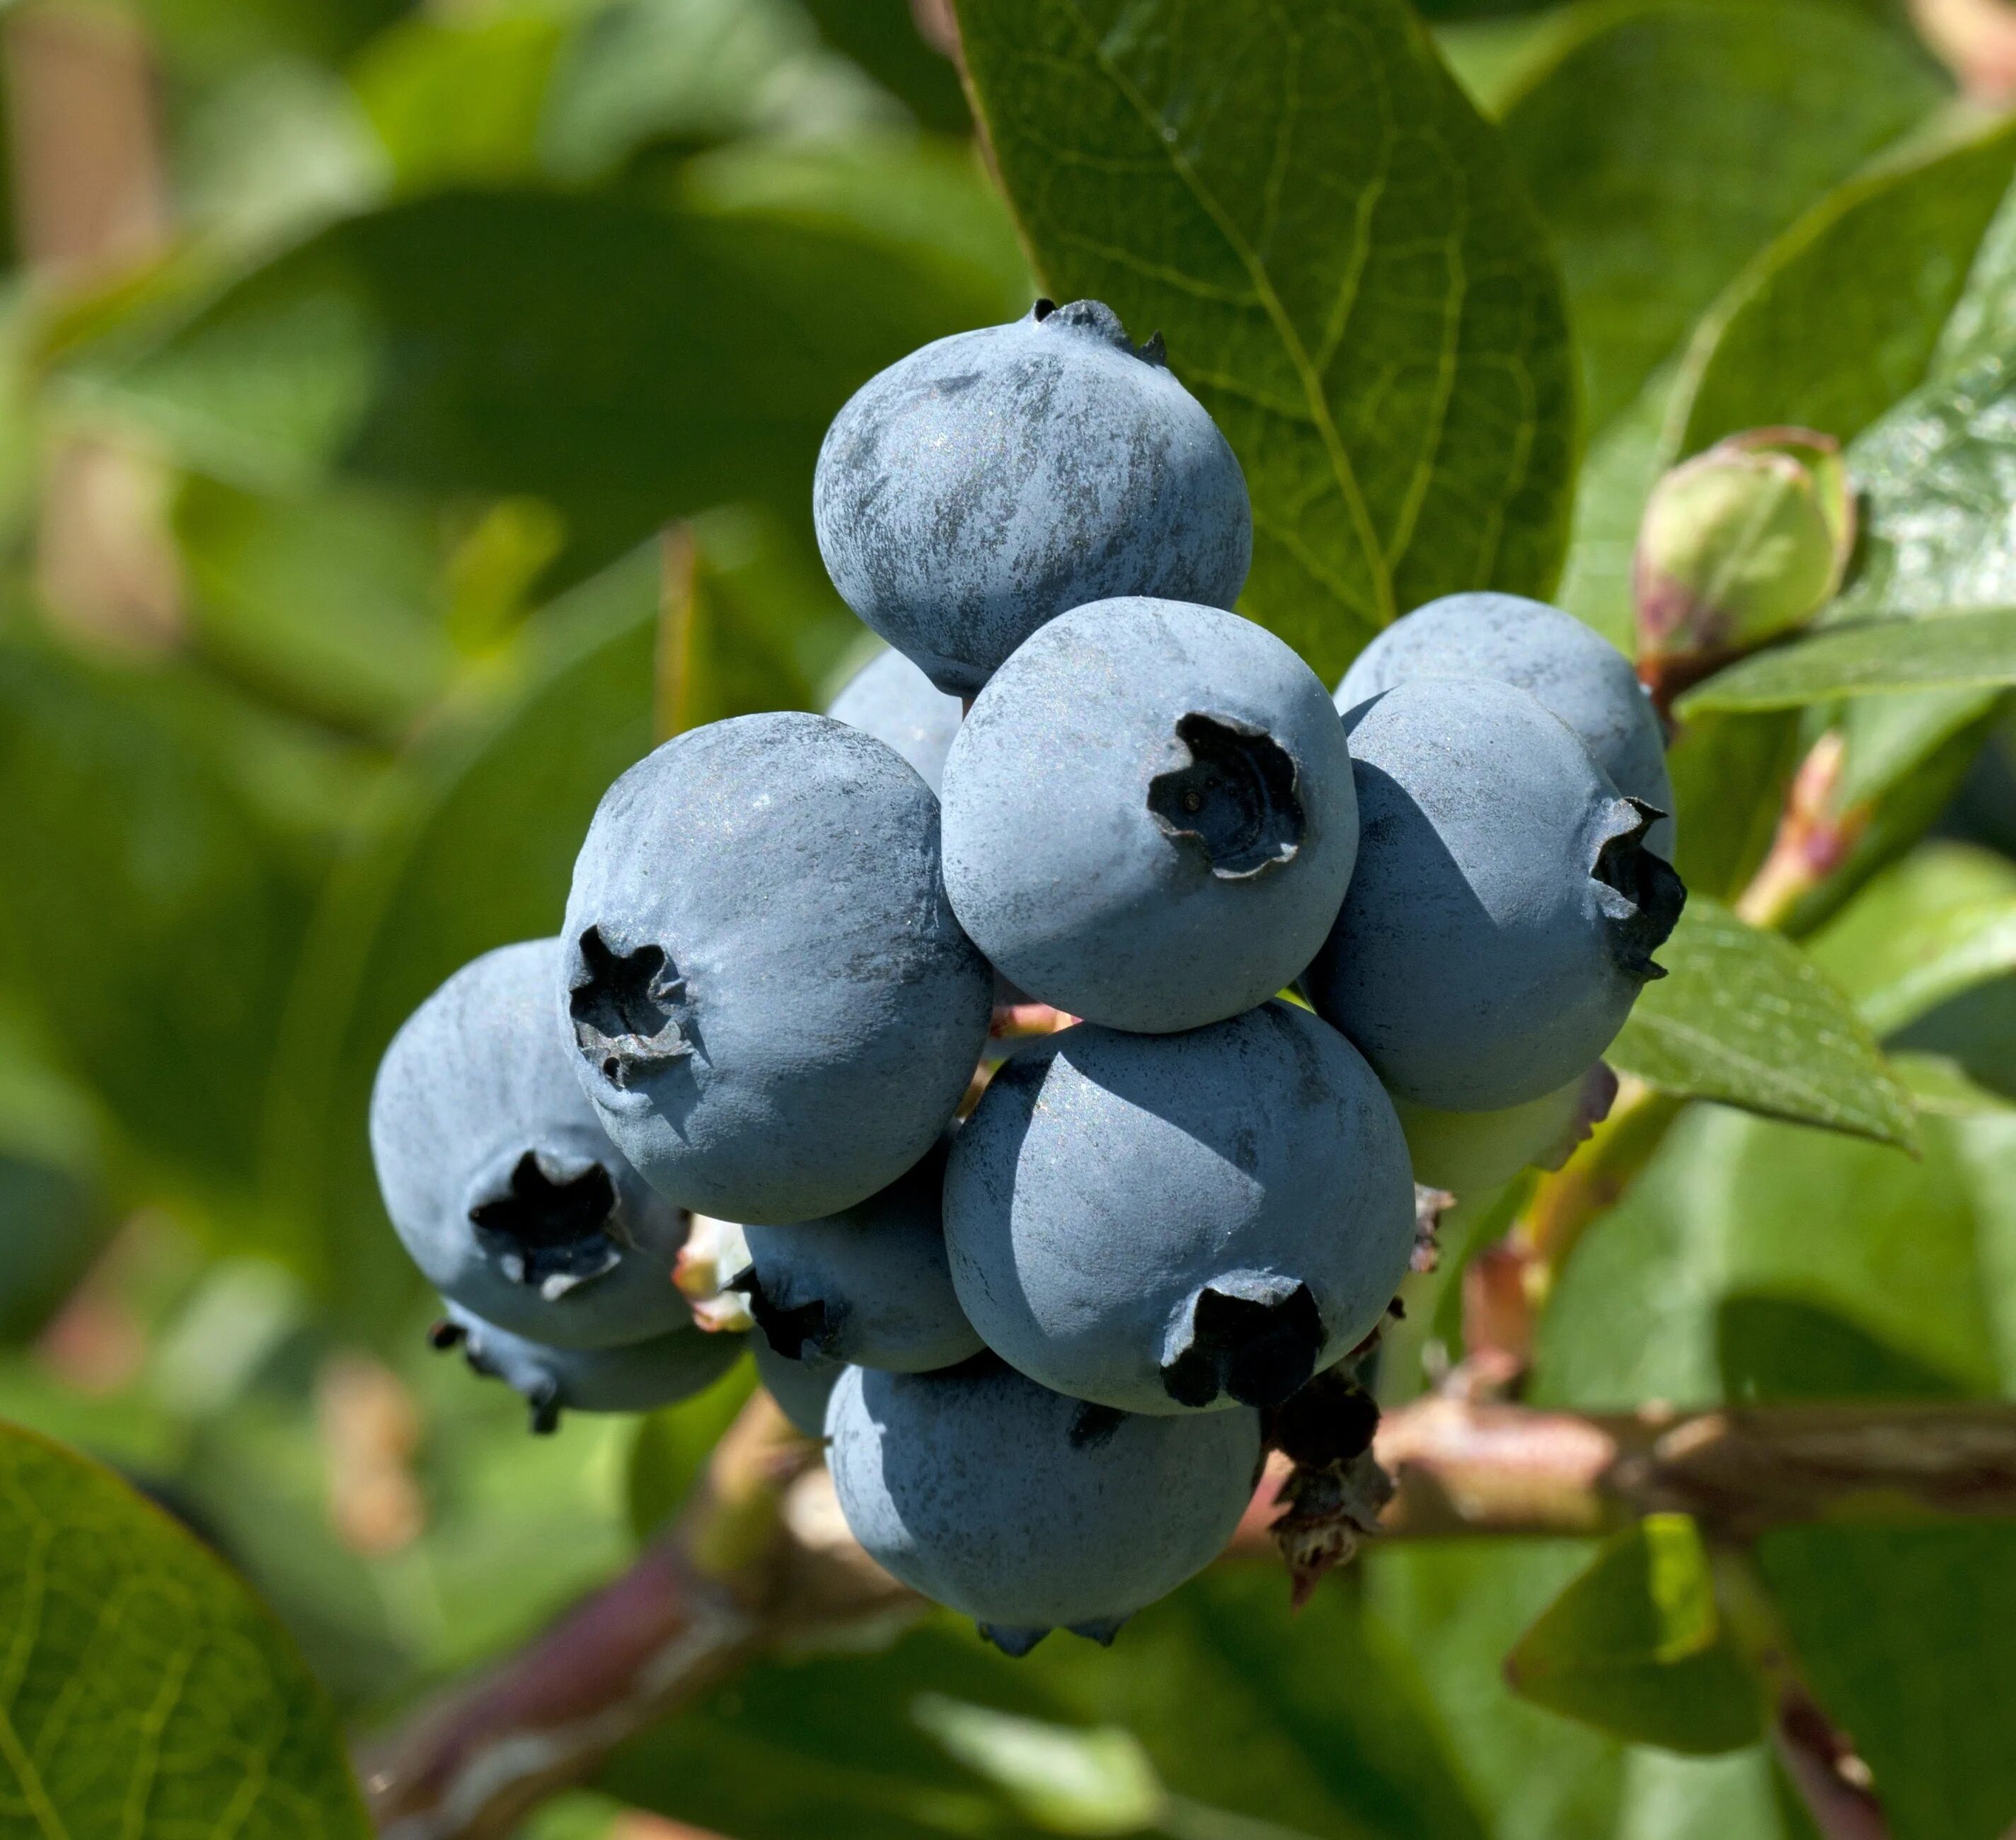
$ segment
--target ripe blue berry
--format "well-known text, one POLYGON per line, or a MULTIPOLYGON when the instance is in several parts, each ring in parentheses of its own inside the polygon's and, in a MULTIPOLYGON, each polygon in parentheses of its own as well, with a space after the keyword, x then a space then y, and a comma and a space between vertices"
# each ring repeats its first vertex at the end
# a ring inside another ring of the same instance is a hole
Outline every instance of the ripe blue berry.
POLYGON ((948 1268, 941 1212, 946 1147, 943 1140, 917 1165, 879 1194, 826 1219, 783 1226, 748 1226, 744 1232, 751 1263, 730 1287, 745 1294, 761 1334, 778 1353, 794 1359, 820 1359, 896 1371, 919 1372, 950 1366, 979 1352, 983 1345, 961 1311, 948 1268))
POLYGON ((687 1229, 681 1212, 653 1191, 609 1140, 574 1075, 569 1042, 553 1010, 553 989, 561 960, 558 941, 545 939, 494 950, 455 974, 404 1024, 382 1060, 372 1098, 369 1136, 386 1210, 406 1248, 434 1288, 493 1323, 557 1346, 599 1347, 636 1341, 689 1324, 690 1311, 670 1278, 687 1229))
POLYGON ((815 1439, 823 1439, 828 1401, 845 1368, 841 1363, 817 1358, 805 1359, 790 1359, 778 1352, 760 1332, 747 1338, 759 1378, 790 1424, 804 1435, 815 1439))
POLYGON ((455 1303, 447 1305, 447 1317, 432 1333, 437 1349, 460 1346, 472 1370, 500 1380, 525 1397, 532 1431, 543 1435, 556 1430, 563 1409, 601 1413, 648 1411, 694 1395, 726 1372, 743 1350, 744 1337, 706 1332, 691 1326, 618 1348, 557 1349, 499 1329, 455 1303))
POLYGON ((968 697, 1042 622, 1075 606, 1116 595, 1147 594, 1231 607, 1251 562, 1251 517, 1240 465, 1208 413, 1167 369, 1158 340, 1137 348, 1109 308, 1082 301, 1057 309, 1042 301, 1026 319, 937 340, 871 380, 842 410, 827 434, 817 466, 813 508, 820 549, 835 585, 855 611, 949 693, 968 697))
POLYGON ((1258 625, 1215 608, 1133 597, 1084 605, 1049 622, 1015 654, 977 700, 947 758, 943 796, 946 886, 962 925, 1003 974, 1025 992, 1070 1014, 1128 1030, 1166 1033, 1222 1020, 1262 1002, 1294 980, 1322 942, 1342 902, 1357 848, 1357 812, 1348 747, 1327 691, 1291 649, 1258 625))
POLYGON ((1414 1194, 1406 1146, 1391 1104, 1359 1055, 1334 1030, 1303 1010, 1276 1000, 1228 1021, 1173 1036, 1139 1035, 1084 1024, 1028 1044, 1007 1061, 953 1143, 945 1189, 946 1230, 954 1281, 967 1316, 991 1349, 1041 1384, 1075 1397, 1151 1415, 1280 1403, 1315 1372, 1341 1359, 1377 1325, 1406 1273, 1415 1239, 1414 1194))
POLYGON ((611 1136, 657 1190, 691 1211, 747 1224, 809 1220, 848 1208, 887 1186, 927 1152, 959 1102, 987 1035, 992 974, 956 923, 941 886, 937 801, 913 771, 883 744, 824 716, 781 714, 736 718, 681 735, 626 773, 604 798, 577 864, 566 922, 560 1000, 578 1050, 576 1069, 611 1136))
POLYGON ((828 1405, 829 1464, 850 1530, 884 1569, 932 1599, 975 1619, 987 1637, 1010 1655, 1024 1655, 1054 1626, 1108 1643, 1128 1617, 1200 1572, 1224 1548, 1251 1496, 1262 1449, 1258 1413, 1243 1410, 1187 1418, 1147 1417, 1063 1398, 985 1356, 948 1373, 913 1376, 847 1369, 828 1405))
POLYGON ((962 720, 962 702, 936 690, 916 665, 898 652, 889 650, 880 654, 853 676, 830 706, 828 715, 882 741, 904 758, 936 794, 940 790, 945 759, 962 720))
POLYGON ((1618 793, 1571 731, 1522 690, 1485 679, 1413 678, 1357 708, 1347 717, 1358 784, 1362 844, 1351 890, 1333 932, 1303 979, 1313 1006, 1352 1039, 1396 1096, 1444 1111, 1485 1112, 1524 1104, 1564 1086, 1598 1060, 1623 1024, 1642 984, 1663 974, 1651 958, 1676 924, 1686 893, 1675 871, 1645 846, 1650 808, 1618 793))
MULTIPOLYGON (((1479 677, 1507 682, 1525 690, 1576 734, 1617 789, 1666 815, 1675 807, 1661 723, 1629 659, 1581 620, 1549 604, 1496 592, 1448 596, 1409 613, 1381 633, 1355 660, 1337 690, 1336 705, 1343 712, 1410 678, 1421 676, 1479 677)), ((1673 852, 1673 820, 1663 815, 1647 834, 1646 846, 1670 861, 1673 852)))

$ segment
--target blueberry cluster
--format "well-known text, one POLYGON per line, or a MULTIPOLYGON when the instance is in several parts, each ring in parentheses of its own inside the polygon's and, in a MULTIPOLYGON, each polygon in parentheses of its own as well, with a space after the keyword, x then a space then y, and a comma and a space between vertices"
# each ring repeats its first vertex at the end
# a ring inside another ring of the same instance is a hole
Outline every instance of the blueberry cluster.
POLYGON ((1661 729, 1626 661, 1566 614, 1496 593, 1456 596, 1402 618, 1362 654, 1334 698, 1286 644, 1233 611, 1251 557, 1251 518, 1240 466, 1204 409, 1105 307, 1085 301, 932 344, 869 383, 838 416, 819 458, 814 506, 822 553, 848 603, 891 644, 823 715, 739 717, 680 735, 623 776, 602 801, 578 859, 561 937, 494 952, 456 974, 409 1021, 386 1057, 373 1103, 373 1146, 392 1222, 449 1311, 437 1335, 524 1393, 542 1430, 560 1410, 646 1408, 691 1394, 725 1367, 743 1338, 703 1327, 673 1276, 695 1222, 738 1229, 733 1270, 765 1381, 802 1429, 823 1436, 848 1524, 882 1565, 1019 1654, 1055 1626, 1101 1639, 1217 1554, 1250 1500, 1269 1413, 1370 1345, 1416 1248, 1417 1182, 1461 1192, 1563 1155, 1607 1097, 1601 1061, 1680 910, 1661 729), (997 1013, 1026 1031, 1005 1054, 989 1045, 997 1013))

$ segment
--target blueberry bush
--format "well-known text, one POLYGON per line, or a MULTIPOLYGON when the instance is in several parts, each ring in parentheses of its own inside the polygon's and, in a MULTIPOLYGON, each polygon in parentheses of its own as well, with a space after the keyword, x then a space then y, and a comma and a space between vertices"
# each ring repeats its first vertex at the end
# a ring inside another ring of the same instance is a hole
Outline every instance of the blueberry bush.
POLYGON ((0 427, 0 1835, 481 1839, 2008 1840, 2016 1802, 2016 7, 1957 0, 19 0, 4 9, 0 427))

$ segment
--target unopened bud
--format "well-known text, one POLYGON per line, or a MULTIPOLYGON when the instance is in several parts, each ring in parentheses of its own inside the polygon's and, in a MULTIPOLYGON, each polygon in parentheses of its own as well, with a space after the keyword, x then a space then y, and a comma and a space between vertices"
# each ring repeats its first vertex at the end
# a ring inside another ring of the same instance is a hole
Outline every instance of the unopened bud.
POLYGON ((1654 489, 1640 531, 1633 572, 1641 664, 1696 659, 1708 668, 1809 621, 1834 596, 1841 585, 1855 539, 1855 502, 1837 441, 1801 428, 1770 428, 1731 436, 1667 474, 1654 489))

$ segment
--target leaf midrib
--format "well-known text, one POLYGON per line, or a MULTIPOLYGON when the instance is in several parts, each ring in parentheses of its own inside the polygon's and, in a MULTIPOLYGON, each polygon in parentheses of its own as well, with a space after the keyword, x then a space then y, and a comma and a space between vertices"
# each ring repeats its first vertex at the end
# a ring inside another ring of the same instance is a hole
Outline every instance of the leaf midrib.
MULTIPOLYGON (((1161 116, 1111 59, 1077 0, 1061 0, 1096 63, 1142 121, 1172 170, 1210 218, 1247 275, 1258 301, 1280 339, 1303 387, 1307 408, 1323 444, 1358 542, 1368 562, 1374 592, 1373 614, 1378 625, 1388 625, 1395 616, 1391 573, 1348 453, 1344 446, 1318 371, 1281 302, 1265 265, 1180 151, 1164 137, 1161 116)), ((1341 302, 1354 297, 1363 262, 1355 258, 1339 295, 1341 302)), ((1348 304, 1339 317, 1348 318, 1348 304)))

